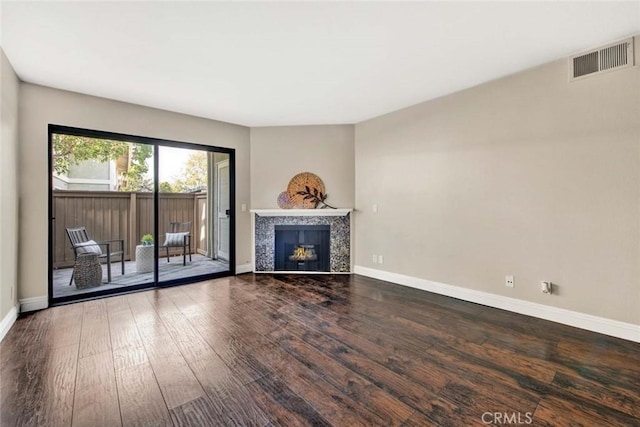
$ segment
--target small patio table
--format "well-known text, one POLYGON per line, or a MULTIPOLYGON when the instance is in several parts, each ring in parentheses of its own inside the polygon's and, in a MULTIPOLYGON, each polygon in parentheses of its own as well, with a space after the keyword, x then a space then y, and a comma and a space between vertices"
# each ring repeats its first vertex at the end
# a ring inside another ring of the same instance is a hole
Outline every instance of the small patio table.
POLYGON ((154 261, 155 245, 136 245, 136 269, 137 273, 141 273, 152 272, 154 268, 154 261))

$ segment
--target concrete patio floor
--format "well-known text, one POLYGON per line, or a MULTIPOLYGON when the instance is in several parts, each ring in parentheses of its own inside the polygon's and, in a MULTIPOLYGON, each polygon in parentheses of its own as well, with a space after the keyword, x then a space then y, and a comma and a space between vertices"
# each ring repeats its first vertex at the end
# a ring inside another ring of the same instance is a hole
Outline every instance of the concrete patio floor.
MULTIPOLYGON (((107 269, 106 264, 102 264, 103 276, 103 282, 100 286, 78 289, 75 285, 75 280, 70 287, 69 282, 73 268, 54 269, 53 274, 53 297, 57 298, 110 289, 120 289, 125 290, 129 286, 143 284, 149 284, 153 282, 153 272, 143 273, 137 273, 135 261, 125 261, 125 274, 121 275, 121 266, 119 262, 112 262, 111 267, 112 279, 111 283, 106 283, 107 277, 107 269)), ((229 271, 228 261, 214 260, 199 254, 194 254, 190 263, 187 257, 187 265, 183 266, 183 256, 173 256, 168 264, 166 257, 159 259, 159 282, 220 272, 229 271)))

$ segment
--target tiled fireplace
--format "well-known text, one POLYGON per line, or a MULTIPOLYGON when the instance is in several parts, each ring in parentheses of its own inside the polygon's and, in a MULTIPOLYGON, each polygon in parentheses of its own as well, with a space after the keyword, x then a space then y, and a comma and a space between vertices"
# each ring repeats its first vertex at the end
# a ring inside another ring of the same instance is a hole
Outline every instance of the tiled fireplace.
POLYGON ((339 273, 351 273, 351 209, 265 209, 251 211, 253 215, 254 272, 339 273))

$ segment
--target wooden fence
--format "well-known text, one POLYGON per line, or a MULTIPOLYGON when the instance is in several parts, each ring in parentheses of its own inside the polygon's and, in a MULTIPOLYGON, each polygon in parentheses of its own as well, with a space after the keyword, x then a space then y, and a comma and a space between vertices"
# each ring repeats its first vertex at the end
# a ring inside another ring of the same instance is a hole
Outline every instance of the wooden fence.
MULTIPOLYGON (((66 232, 66 228, 85 226, 91 239, 98 241, 102 240, 123 239, 125 247, 125 259, 132 260, 135 256, 135 248, 144 234, 154 234, 153 214, 154 202, 153 193, 53 190, 53 225, 54 269, 73 266, 74 256, 66 232)), ((159 236, 155 238, 157 244, 163 244, 165 231, 171 221, 192 222, 192 250, 207 256, 207 231, 209 227, 206 215, 207 209, 207 194, 203 192, 197 193, 159 193, 159 236)), ((170 253, 178 253, 180 249, 171 248, 170 253)), ((162 248, 160 255, 166 252, 162 248)))

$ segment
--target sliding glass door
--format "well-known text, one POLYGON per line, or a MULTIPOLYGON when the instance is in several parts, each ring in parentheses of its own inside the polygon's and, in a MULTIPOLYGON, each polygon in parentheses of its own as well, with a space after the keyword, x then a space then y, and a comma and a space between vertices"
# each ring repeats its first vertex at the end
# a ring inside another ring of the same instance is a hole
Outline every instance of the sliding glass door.
POLYGON ((233 150, 51 125, 50 130, 50 273, 49 294, 51 303, 61 302, 157 286, 179 284, 232 274, 233 252, 233 150))
POLYGON ((218 244, 219 235, 228 236, 230 225, 228 221, 220 226, 218 219, 218 211, 223 199, 227 204, 230 196, 228 169, 224 179, 225 185, 223 193, 219 192, 221 176, 218 172, 220 163, 228 162, 229 154, 213 152, 198 149, 169 146, 159 146, 159 181, 158 214, 160 253, 159 280, 163 282, 212 273, 229 272, 228 246, 222 249, 218 244))

